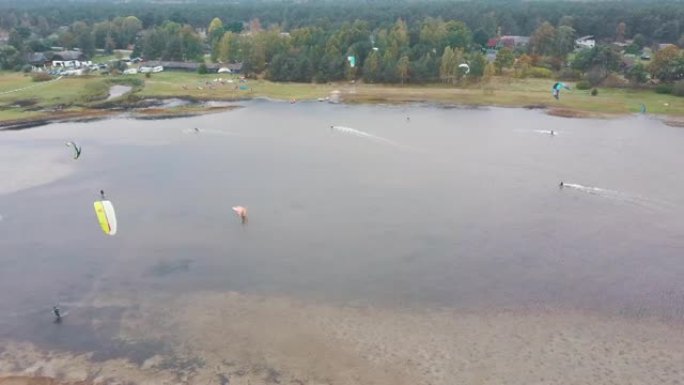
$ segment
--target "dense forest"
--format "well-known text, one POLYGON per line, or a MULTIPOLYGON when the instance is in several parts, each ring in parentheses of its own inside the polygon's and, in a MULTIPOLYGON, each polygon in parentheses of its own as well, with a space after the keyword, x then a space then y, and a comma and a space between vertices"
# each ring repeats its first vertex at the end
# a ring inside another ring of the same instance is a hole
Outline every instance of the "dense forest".
POLYGON ((598 83, 616 71, 637 84, 651 77, 666 81, 684 79, 684 56, 678 47, 684 47, 684 4, 680 1, 614 1, 592 2, 548 1, 468 1, 350 0, 346 1, 252 1, 229 3, 206 1, 188 3, 136 2, 8 2, 0 6, 0 28, 8 34, 8 45, 0 48, 0 66, 13 69, 22 64, 27 52, 41 52, 52 46, 80 49, 90 55, 98 48, 110 52, 115 49, 134 48, 134 55, 149 59, 203 61, 206 53, 216 62, 242 62, 247 73, 260 74, 277 81, 328 81, 360 78, 369 82, 458 82, 467 75, 459 64, 466 63, 471 67, 467 77, 475 78, 508 71, 520 76, 536 76, 576 78, 583 76, 592 83, 598 83), (506 35, 530 36, 529 44, 523 46, 497 47, 496 59, 487 56, 487 43, 506 35), (674 44, 656 53, 649 66, 624 58, 641 54, 644 48, 657 47, 660 42, 674 44), (575 38, 592 34, 598 42, 597 47, 575 52, 575 38))

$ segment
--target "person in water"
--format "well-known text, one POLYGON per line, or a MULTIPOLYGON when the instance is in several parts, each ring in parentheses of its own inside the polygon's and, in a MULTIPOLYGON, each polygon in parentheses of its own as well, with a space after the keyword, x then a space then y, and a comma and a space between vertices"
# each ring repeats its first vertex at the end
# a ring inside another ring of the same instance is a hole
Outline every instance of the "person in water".
POLYGON ((200 132, 199 128, 195 127, 194 130, 197 134, 198 133, 200 132))
POLYGON ((59 322, 59 320, 60 322, 62 317, 61 315, 59 307, 55 306, 53 306, 53 313, 55 317, 55 321, 59 322))
POLYGON ((100 190, 100 194, 103 201, 104 200, 106 199, 105 196, 104 191, 102 190, 100 190))
POLYGON ((564 187, 564 183, 562 180, 559 184, 559 187, 562 187, 560 188, 564 187))

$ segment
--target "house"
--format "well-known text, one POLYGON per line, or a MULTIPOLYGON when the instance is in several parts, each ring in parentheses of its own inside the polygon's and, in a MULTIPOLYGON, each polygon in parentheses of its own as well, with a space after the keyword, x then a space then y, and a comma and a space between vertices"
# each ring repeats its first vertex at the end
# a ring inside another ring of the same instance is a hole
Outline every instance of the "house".
POLYGON ((52 56, 52 61, 86 61, 86 55, 81 52, 76 50, 64 50, 62 51, 54 52, 52 56))
POLYGON ((595 47, 596 43, 593 35, 588 35, 579 38, 575 40, 575 44, 576 48, 581 49, 588 48, 590 49, 595 47))
MULTIPOLYGON (((192 71, 196 71, 199 69, 200 63, 192 62, 166 61, 145 61, 141 63, 141 68, 146 67, 152 68, 157 67, 163 67, 164 70, 173 70, 192 71)), ((207 70, 211 72, 216 72, 219 68, 219 64, 206 64, 207 70)))
POLYGON ((504 35, 500 38, 496 47, 500 48, 504 47, 513 49, 519 47, 524 47, 528 45, 530 40, 529 36, 504 35))
POLYGON ((661 43, 657 45, 657 50, 661 50, 665 48, 672 47, 676 47, 676 45, 675 44, 667 43, 661 43))
POLYGON ((487 49, 500 49, 504 47, 508 48, 513 49, 520 47, 524 47, 528 45, 530 40, 530 36, 503 35, 505 36, 492 38, 488 39, 487 44, 487 49))
POLYGON ((45 67, 45 65, 49 63, 49 61, 44 53, 40 52, 36 52, 34 53, 27 53, 26 56, 26 62, 32 66, 34 68, 41 68, 45 67))

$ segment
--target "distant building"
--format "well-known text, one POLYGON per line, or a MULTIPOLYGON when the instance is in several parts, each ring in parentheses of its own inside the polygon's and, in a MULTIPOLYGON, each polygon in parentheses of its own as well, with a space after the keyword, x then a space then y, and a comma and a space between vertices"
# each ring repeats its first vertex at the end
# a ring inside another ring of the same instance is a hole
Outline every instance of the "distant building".
POLYGON ((77 50, 65 50, 61 51, 55 52, 52 55, 52 61, 86 61, 87 59, 86 55, 82 52, 77 50))
POLYGON ((513 49, 521 47, 525 47, 529 44, 530 38, 529 36, 504 35, 500 37, 490 38, 487 43, 487 48, 492 49, 500 49, 504 47, 508 48, 513 49))
POLYGON ((526 47, 529 43, 531 37, 527 36, 503 35, 499 40, 497 46, 500 48, 504 47, 509 48, 526 47))
POLYGON ((584 36, 579 38, 575 40, 575 47, 581 49, 588 48, 590 49, 595 47, 596 43, 594 37, 595 36, 589 35, 588 36, 584 36))
POLYGON ((47 58, 45 54, 41 52, 37 52, 35 53, 27 53, 26 56, 26 62, 35 68, 42 68, 51 62, 47 59, 47 58))
POLYGON ((657 50, 661 50, 665 48, 672 47, 676 47, 676 45, 675 44, 667 43, 662 43, 657 45, 657 50))
MULTIPOLYGON (((193 62, 169 61, 141 61, 141 67, 162 67, 166 70, 195 71, 199 69, 201 63, 193 62)), ((224 67, 233 69, 237 69, 237 71, 231 73, 238 73, 242 68, 242 63, 232 64, 226 64, 222 65, 210 63, 211 64, 206 64, 207 70, 210 72, 217 72, 219 68, 224 67)))

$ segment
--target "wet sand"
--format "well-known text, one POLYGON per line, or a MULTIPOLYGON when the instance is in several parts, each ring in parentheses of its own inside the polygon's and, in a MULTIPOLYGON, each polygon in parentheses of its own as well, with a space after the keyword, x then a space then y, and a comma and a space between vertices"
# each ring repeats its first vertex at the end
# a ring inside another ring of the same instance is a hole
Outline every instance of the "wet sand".
POLYGON ((226 292, 203 292, 174 297, 162 295, 140 301, 134 294, 93 300, 93 307, 125 306, 128 310, 121 319, 117 340, 129 343, 163 341, 165 346, 138 364, 124 358, 98 360, 88 353, 79 354, 44 350, 30 343, 5 341, 0 358, 0 374, 48 376, 66 382, 87 381, 95 383, 218 384, 446 384, 680 384, 684 375, 684 328, 651 320, 630 320, 577 312, 547 309, 530 312, 461 312, 449 309, 418 310, 326 305, 281 297, 265 297, 226 292))

